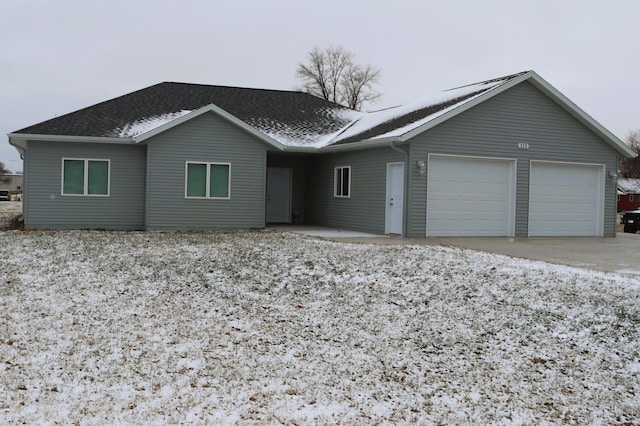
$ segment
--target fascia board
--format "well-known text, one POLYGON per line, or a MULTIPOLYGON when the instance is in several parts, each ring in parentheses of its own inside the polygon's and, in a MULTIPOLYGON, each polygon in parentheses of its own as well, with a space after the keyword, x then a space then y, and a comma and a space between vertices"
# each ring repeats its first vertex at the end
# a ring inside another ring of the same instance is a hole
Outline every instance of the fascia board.
POLYGON ((284 150, 284 145, 264 133, 257 130, 241 120, 217 106, 213 104, 208 105, 193 111, 164 124, 132 138, 134 142, 139 143, 179 125, 195 118, 209 112, 214 113, 250 134, 279 150, 284 150))
POLYGON ((287 152, 298 153, 315 153, 319 151, 319 148, 315 147, 296 146, 292 146, 284 145, 282 150, 287 152))
POLYGON ((383 147, 387 147, 393 142, 401 143, 405 142, 396 137, 386 137, 384 138, 370 139, 344 144, 331 145, 321 148, 319 148, 317 152, 337 152, 355 150, 369 149, 383 147))

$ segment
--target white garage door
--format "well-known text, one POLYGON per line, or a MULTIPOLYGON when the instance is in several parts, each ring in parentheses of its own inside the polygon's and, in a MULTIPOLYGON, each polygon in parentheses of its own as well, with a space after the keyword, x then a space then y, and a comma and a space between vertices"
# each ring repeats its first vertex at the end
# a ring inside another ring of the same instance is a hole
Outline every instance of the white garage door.
POLYGON ((529 236, 603 236, 604 199, 604 165, 596 165, 574 164, 531 161, 530 175, 529 218, 529 236))
POLYGON ((426 236, 514 236, 515 201, 515 160, 430 155, 428 168, 426 236))

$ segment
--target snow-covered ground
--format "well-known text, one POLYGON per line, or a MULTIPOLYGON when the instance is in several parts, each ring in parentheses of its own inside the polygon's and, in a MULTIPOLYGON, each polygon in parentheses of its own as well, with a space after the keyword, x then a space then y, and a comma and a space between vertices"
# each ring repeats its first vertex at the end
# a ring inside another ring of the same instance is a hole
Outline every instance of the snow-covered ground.
POLYGON ((338 243, 269 230, 240 232, 199 233, 0 231, 4 257, 0 270, 0 423, 55 424, 401 424, 638 424, 640 420, 640 280, 459 249, 424 246, 382 246, 338 243))

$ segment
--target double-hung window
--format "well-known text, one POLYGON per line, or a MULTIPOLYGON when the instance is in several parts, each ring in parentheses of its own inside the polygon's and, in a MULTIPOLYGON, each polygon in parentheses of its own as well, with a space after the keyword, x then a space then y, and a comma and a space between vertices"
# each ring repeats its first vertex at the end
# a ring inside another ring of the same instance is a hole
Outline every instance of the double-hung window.
POLYGON ((61 191, 62 195, 89 196, 110 196, 110 160, 106 159, 91 159, 63 158, 62 163, 62 187, 61 191))
POLYGON ((230 173, 231 165, 227 163, 201 162, 187 162, 185 174, 185 198, 199 198, 230 199, 230 173))
POLYGON ((351 174, 351 166, 339 166, 334 169, 334 197, 345 198, 350 198, 351 174))

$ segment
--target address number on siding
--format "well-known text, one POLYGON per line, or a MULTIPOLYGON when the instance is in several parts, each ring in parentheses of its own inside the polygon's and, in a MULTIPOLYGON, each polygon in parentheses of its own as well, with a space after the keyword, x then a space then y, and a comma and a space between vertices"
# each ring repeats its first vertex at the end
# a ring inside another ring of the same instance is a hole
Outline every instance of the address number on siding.
POLYGON ((528 150, 530 147, 528 143, 518 143, 517 145, 518 149, 521 149, 528 150))

